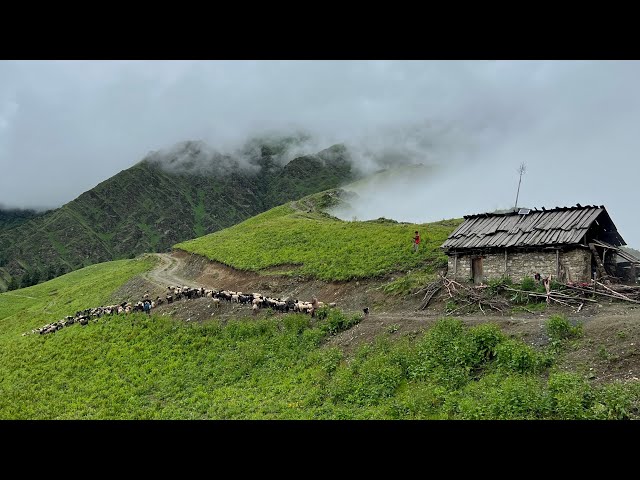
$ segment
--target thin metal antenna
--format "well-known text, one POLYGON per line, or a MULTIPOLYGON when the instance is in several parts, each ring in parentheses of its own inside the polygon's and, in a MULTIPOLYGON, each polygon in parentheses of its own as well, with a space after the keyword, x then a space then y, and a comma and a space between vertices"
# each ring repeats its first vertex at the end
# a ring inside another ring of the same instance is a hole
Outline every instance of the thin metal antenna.
POLYGON ((519 167, 518 169, 519 175, 519 180, 516 198, 514 209, 518 208, 517 207, 518 199, 522 176, 526 171, 526 165, 523 161, 519 167))

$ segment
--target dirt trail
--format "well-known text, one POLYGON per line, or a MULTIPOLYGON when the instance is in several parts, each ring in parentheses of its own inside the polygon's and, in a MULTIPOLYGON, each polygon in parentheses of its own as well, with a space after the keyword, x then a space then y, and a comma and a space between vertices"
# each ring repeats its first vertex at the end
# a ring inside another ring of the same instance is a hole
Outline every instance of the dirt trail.
POLYGON ((167 253, 156 253, 155 256, 159 258, 160 262, 155 268, 144 275, 147 280, 164 290, 168 285, 198 287, 203 285, 197 284, 192 280, 186 278, 177 272, 185 270, 185 262, 183 258, 167 253))

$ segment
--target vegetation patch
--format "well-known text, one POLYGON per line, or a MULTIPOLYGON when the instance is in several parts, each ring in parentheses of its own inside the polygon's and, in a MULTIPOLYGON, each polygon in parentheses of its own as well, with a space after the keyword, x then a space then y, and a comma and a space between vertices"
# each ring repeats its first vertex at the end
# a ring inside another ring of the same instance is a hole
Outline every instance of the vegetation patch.
POLYGON ((198 254, 241 270, 257 271, 288 264, 301 265, 296 274, 327 281, 340 281, 382 276, 394 272, 421 271, 403 283, 388 286, 388 290, 404 291, 418 284, 420 276, 424 278, 432 272, 446 264, 447 260, 439 247, 455 227, 450 220, 444 226, 438 223, 424 224, 398 224, 394 222, 352 222, 342 221, 319 210, 299 210, 296 206, 322 203, 326 193, 321 193, 291 204, 279 206, 225 230, 175 245, 175 248, 198 254), (421 231, 423 240, 417 254, 412 251, 412 237, 415 230, 421 231))
MULTIPOLYGON (((46 320, 38 310, 49 309, 55 318, 81 307, 99 304, 110 292, 100 286, 114 275, 113 265, 89 267, 35 287, 18 291, 22 296, 9 308, 5 303, 0 310, 0 419, 428 419, 558 419, 589 418, 618 419, 638 418, 640 391, 637 384, 611 384, 595 388, 579 377, 553 372, 553 352, 539 352, 515 339, 507 338, 496 325, 486 324, 468 328, 459 319, 443 318, 418 338, 392 337, 385 331, 371 343, 361 345, 349 359, 325 341, 334 334, 353 328, 363 317, 328 308, 319 309, 315 318, 300 314, 276 314, 263 318, 240 318, 226 322, 184 323, 165 316, 139 314, 117 315, 84 326, 74 325, 49 335, 22 336, 18 333, 46 320), (79 290, 72 290, 72 278, 88 296, 76 300, 79 290), (97 276, 103 276, 100 284, 91 283, 97 276)), ((145 270, 145 260, 121 261, 117 271, 145 270)), ((123 274, 112 286, 124 280, 123 274)))

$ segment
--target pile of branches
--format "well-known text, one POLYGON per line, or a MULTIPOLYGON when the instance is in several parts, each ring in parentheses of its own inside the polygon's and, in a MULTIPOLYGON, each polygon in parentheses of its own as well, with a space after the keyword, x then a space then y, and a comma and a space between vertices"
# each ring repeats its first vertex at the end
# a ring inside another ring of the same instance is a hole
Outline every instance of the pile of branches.
POLYGON ((514 292, 522 296, 526 296, 535 301, 545 300, 547 304, 556 303, 572 309, 577 313, 584 307, 585 303, 597 303, 595 299, 586 298, 586 296, 581 294, 573 294, 566 292, 561 292, 557 290, 553 290, 549 287, 547 287, 547 292, 543 293, 521 290, 505 286, 501 287, 507 291, 514 292))
POLYGON ((446 315, 471 311, 478 307, 484 315, 486 308, 501 312, 511 309, 511 302, 517 302, 524 310, 533 312, 520 305, 529 301, 534 302, 544 301, 548 304, 554 303, 572 309, 576 314, 587 304, 592 303, 596 304, 604 298, 608 298, 636 304, 640 304, 640 286, 617 284, 605 284, 594 280, 589 283, 572 283, 556 284, 556 289, 551 289, 551 277, 544 279, 545 293, 514 288, 510 285, 502 284, 490 286, 482 285, 467 286, 441 275, 439 279, 426 285, 414 294, 425 293, 419 310, 424 310, 439 292, 441 297, 452 299, 456 308, 447 310, 446 315), (513 293, 510 301, 497 294, 505 291, 513 293))
POLYGON ((578 292, 584 296, 589 296, 593 299, 599 297, 611 298, 632 303, 640 304, 640 286, 627 285, 621 284, 612 284, 606 285, 593 279, 590 283, 566 283, 565 287, 575 292, 578 292))
POLYGON ((441 275, 439 279, 427 285, 415 294, 425 292, 420 308, 421 310, 425 309, 436 294, 441 291, 444 296, 452 299, 456 307, 448 310, 445 314, 449 315, 471 311, 478 307, 484 315, 486 309, 491 309, 502 313, 510 308, 509 302, 505 299, 492 293, 486 285, 470 286, 466 286, 452 279, 447 278, 441 275))

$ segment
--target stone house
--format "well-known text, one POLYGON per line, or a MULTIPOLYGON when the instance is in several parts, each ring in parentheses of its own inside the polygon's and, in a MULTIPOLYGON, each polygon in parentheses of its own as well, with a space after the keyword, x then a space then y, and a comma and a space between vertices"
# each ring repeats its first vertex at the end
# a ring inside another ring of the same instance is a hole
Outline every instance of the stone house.
POLYGON ((477 214, 464 216, 464 221, 447 239, 441 246, 448 257, 448 277, 461 281, 472 281, 477 284, 485 283, 490 279, 508 276, 516 283, 539 272, 543 278, 551 274, 553 279, 563 282, 589 282, 594 278, 634 283, 640 270, 640 261, 617 247, 627 245, 620 235, 604 206, 582 206, 578 204, 574 207, 564 207, 547 210, 520 208, 502 212, 477 214))

